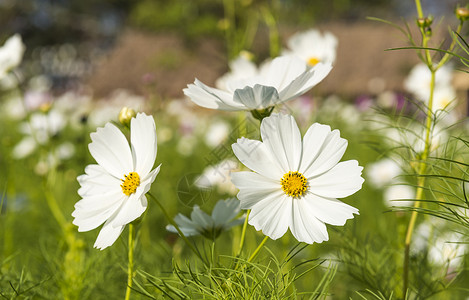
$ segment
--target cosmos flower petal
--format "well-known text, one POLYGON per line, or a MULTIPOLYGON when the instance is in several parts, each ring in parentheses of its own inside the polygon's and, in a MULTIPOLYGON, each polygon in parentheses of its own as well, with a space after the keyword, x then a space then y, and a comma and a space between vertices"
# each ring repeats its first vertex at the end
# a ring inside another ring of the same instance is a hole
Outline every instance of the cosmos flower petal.
POLYGON ((231 198, 226 200, 217 202, 212 212, 212 217, 215 226, 220 226, 224 224, 228 221, 232 220, 236 217, 240 210, 240 201, 235 198, 231 198))
POLYGON ((290 228, 292 233, 298 241, 307 243, 311 244, 315 242, 320 243, 328 240, 328 235, 326 227, 324 223, 320 221, 314 216, 314 212, 309 207, 304 205, 304 199, 293 199, 292 218, 292 224, 290 228))
POLYGON ((298 169, 301 158, 301 135, 298 127, 293 117, 289 115, 279 114, 273 114, 268 118, 264 119, 261 125, 261 134, 263 142, 274 156, 281 166, 284 174, 289 170, 297 171, 298 169))
POLYGON ((291 84, 280 91, 280 99, 284 102, 298 97, 303 94, 323 80, 329 73, 332 69, 332 65, 328 63, 318 63, 309 71, 299 76, 291 82, 291 84))
POLYGON ((280 185, 278 180, 271 179, 253 172, 245 171, 235 172, 230 174, 232 183, 240 190, 249 189, 257 189, 274 190, 278 189, 280 185))
POLYGON ((355 208, 336 199, 320 197, 312 194, 307 194, 304 198, 302 203, 303 207, 308 207, 309 211, 313 212, 314 216, 321 221, 328 224, 339 226, 343 226, 347 219, 351 219, 354 217, 353 214, 359 214, 358 209, 355 208))
POLYGON ((276 179, 284 175, 284 173, 281 168, 273 157, 271 153, 267 148, 266 145, 259 141, 252 140, 244 138, 240 138, 236 143, 232 145, 233 152, 236 156, 245 166, 258 173, 269 178, 276 179))
POLYGON ((88 231, 94 229, 104 223, 108 219, 119 209, 119 205, 115 204, 122 203, 122 199, 115 198, 118 200, 114 200, 105 207, 101 206, 99 209, 89 210, 82 208, 76 208, 72 215, 75 219, 73 220, 73 224, 79 227, 77 231, 82 232, 88 231))
POLYGON ((234 102, 232 94, 221 90, 209 87, 204 84, 197 79, 195 79, 194 84, 189 84, 187 88, 183 90, 184 94, 188 97, 195 103, 200 106, 213 109, 217 109, 221 110, 232 111, 243 110, 244 106, 240 103, 234 102))
POLYGON ((283 56, 273 59, 268 69, 265 70, 261 75, 265 78, 264 85, 272 86, 276 88, 280 91, 289 86, 293 80, 307 71, 307 65, 303 61, 299 59, 294 56, 286 55, 288 56, 283 56))
POLYGON ((248 223, 256 228, 256 230, 262 230, 263 233, 273 239, 277 239, 285 234, 290 224, 291 212, 291 201, 285 194, 284 196, 267 199, 267 198, 253 206, 249 218, 248 223))
POLYGON ((278 102, 279 96, 277 90, 273 87, 256 84, 252 87, 248 86, 244 87, 245 88, 235 90, 233 98, 234 101, 241 103, 246 107, 250 109, 263 109, 273 105, 278 102))
POLYGON ((214 222, 210 216, 203 211, 202 211, 198 205, 195 205, 191 214, 191 218, 194 222, 198 224, 203 228, 209 228, 213 226, 214 222))
POLYGON ((342 198, 353 194, 361 189, 364 180, 361 175, 363 167, 359 166, 357 160, 349 160, 338 164, 327 172, 317 177, 308 178, 309 184, 309 192, 322 197, 329 198, 342 198))
POLYGON ((147 175, 153 166, 157 153, 157 140, 155 123, 153 117, 140 113, 136 117, 131 119, 131 143, 134 166, 134 170, 142 177, 147 175))
POLYGON ((330 127, 325 125, 318 124, 316 123, 311 126, 303 138, 303 154, 302 165, 300 169, 303 174, 307 177, 313 177, 328 171, 338 163, 344 154, 348 144, 347 140, 340 137, 340 132, 337 130, 330 131, 330 127))
POLYGON ((115 227, 109 219, 103 226, 100 232, 94 245, 94 247, 103 250, 108 247, 112 245, 118 238, 122 232, 125 226, 119 226, 115 227))
POLYGON ((88 165, 85 169, 85 174, 78 176, 77 179, 81 186, 78 191, 78 194, 83 198, 95 195, 104 194, 112 190, 116 190, 121 185, 122 181, 113 176, 106 172, 104 168, 98 165, 88 165))
POLYGON ((91 136, 92 141, 89 145, 89 149, 91 154, 96 161, 100 165, 109 173, 117 178, 122 178, 124 174, 127 174, 133 170, 133 160, 129 145, 125 137, 119 129, 111 123, 107 123, 104 127, 97 129, 97 132, 92 133, 91 136))
POLYGON ((129 223, 141 216, 146 209, 148 204, 145 196, 138 197, 137 198, 135 194, 131 194, 125 201, 123 205, 115 217, 113 221, 113 226, 116 227, 124 226, 129 223))
MULTIPOLYGON (((240 202, 235 198, 228 198, 230 199, 220 200, 216 203, 211 215, 211 216, 201 210, 199 206, 195 205, 191 214, 191 220, 180 213, 173 219, 183 233, 188 236, 201 234, 205 237, 213 240, 219 236, 221 232, 230 228, 243 222, 244 218, 236 218, 240 211, 240 202)), ((165 228, 169 231, 176 233, 177 231, 173 225, 169 225, 165 228)))
MULTIPOLYGON (((192 227, 183 227, 178 225, 182 233, 186 236, 194 236, 199 234, 199 231, 192 227)), ((174 233, 178 233, 177 229, 172 225, 167 225, 166 228, 167 231, 174 233)))

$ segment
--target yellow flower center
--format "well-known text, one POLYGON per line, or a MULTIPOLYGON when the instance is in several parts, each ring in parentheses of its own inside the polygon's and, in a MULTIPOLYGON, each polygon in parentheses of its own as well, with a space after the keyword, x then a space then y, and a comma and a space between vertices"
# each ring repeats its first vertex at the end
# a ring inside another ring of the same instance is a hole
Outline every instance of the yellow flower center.
POLYGON ((289 171, 291 172, 286 173, 281 180, 282 188, 282 189, 285 193, 286 194, 292 197, 297 197, 301 196, 306 192, 307 188, 307 180, 304 175, 296 171, 295 172, 289 171))
POLYGON ((137 172, 131 172, 127 175, 124 175, 125 179, 120 179, 123 183, 120 185, 124 194, 128 196, 129 196, 135 192, 137 188, 140 184, 140 178, 137 172))
POLYGON ((314 66, 321 61, 319 60, 321 59, 319 59, 315 57, 310 57, 307 61, 307 62, 310 66, 314 66))

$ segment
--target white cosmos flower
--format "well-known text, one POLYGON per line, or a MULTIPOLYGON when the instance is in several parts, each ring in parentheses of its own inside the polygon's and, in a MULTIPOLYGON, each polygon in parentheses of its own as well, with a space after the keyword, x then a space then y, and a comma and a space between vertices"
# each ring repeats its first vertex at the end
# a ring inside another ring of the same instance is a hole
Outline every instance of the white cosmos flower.
MULTIPOLYGON (((236 218, 240 211, 240 203, 238 199, 234 198, 230 198, 225 200, 219 200, 216 204, 212 212, 211 216, 202 211, 198 205, 195 205, 191 214, 191 219, 179 213, 174 219, 179 228, 185 236, 202 235, 213 240, 222 232, 227 230, 232 227, 244 223, 244 217, 236 218)), ((166 229, 171 232, 177 233, 176 228, 172 225, 167 225, 166 229)))
POLYGON ((98 128, 96 132, 91 134, 92 141, 89 145, 90 154, 96 159, 98 164, 88 165, 85 169, 85 173, 77 178, 81 186, 77 193, 83 198, 75 204, 75 211, 71 214, 74 218, 73 224, 77 225, 80 232, 92 230, 104 223, 95 243, 94 247, 102 249, 112 245, 117 239, 126 225, 141 216, 147 206, 147 200, 145 196, 160 170, 160 166, 151 171, 157 154, 157 141, 155 125, 153 117, 140 113, 131 120, 130 131, 130 145, 122 132, 111 123, 107 123, 103 128, 98 128))
POLYGON ((25 48, 24 44, 22 42, 20 34, 16 34, 11 37, 5 42, 4 46, 0 47, 0 78, 3 78, 7 72, 19 65, 22 59, 25 48))
POLYGON ((333 64, 336 57, 336 50, 338 42, 336 37, 332 33, 328 32, 321 34, 319 30, 312 29, 307 31, 297 33, 290 38, 287 42, 289 50, 285 50, 283 54, 292 54, 297 56, 308 63, 311 67, 320 62, 323 62, 333 64))
POLYGON ((232 181, 240 191, 238 195, 242 209, 251 209, 249 223, 272 239, 277 239, 284 235, 289 228, 298 241, 310 243, 328 240, 328 235, 325 223, 333 225, 344 225, 347 219, 353 218, 353 214, 357 214, 359 210, 336 199, 351 195, 360 189, 364 180, 361 176, 362 168, 356 160, 339 162, 347 147, 347 140, 341 138, 338 130, 331 131, 329 126, 316 123, 310 126, 302 141, 299 129, 293 117, 289 115, 275 114, 262 120, 261 135, 264 142, 241 138, 232 146, 234 153, 243 164, 255 172, 244 171, 231 174, 232 181))
POLYGON ((251 60, 252 56, 249 52, 243 51, 236 58, 229 63, 230 71, 222 76, 216 80, 215 85, 218 89, 227 90, 227 86, 229 85, 231 81, 234 81, 255 76, 259 73, 259 71, 255 63, 251 60))
MULTIPOLYGON (((431 73, 426 64, 420 63, 413 68, 404 82, 404 86, 407 91, 415 95, 419 100, 424 101, 428 101, 430 95, 431 79, 431 73)), ((435 89, 451 87, 452 75, 452 68, 447 65, 444 65, 436 71, 435 76, 435 89)))
POLYGON ((367 180, 369 180, 371 184, 377 188, 381 188, 391 183, 397 177, 402 174, 402 170, 399 164, 394 160, 390 158, 386 158, 368 165, 365 173, 367 176, 367 180))
POLYGON ((253 76, 227 82, 226 90, 222 90, 206 86, 197 79, 184 90, 185 95, 189 97, 193 102, 200 106, 208 108, 229 111, 251 110, 264 109, 289 100, 296 98, 309 90, 323 79, 331 71, 332 65, 320 63, 310 69, 304 61, 294 56, 282 56, 274 59, 266 68, 262 68, 258 74, 253 76))

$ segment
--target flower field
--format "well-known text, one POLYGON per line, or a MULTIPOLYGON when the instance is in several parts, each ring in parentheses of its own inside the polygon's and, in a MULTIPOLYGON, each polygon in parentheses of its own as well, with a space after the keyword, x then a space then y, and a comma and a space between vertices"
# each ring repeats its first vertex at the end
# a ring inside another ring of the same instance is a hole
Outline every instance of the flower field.
MULTIPOLYGON (((413 59, 395 64, 400 73, 399 89, 387 83, 386 73, 366 80, 367 90, 356 94, 343 82, 330 82, 341 62, 341 39, 325 27, 315 28, 301 9, 305 2, 297 0, 291 6, 281 1, 231 1, 185 4, 180 1, 144 1, 115 4, 128 12, 129 23, 148 34, 166 32, 184 36, 184 46, 198 50, 182 55, 176 43, 169 52, 153 50, 157 55, 144 63, 142 56, 130 54, 131 61, 123 61, 117 75, 105 67, 118 43, 109 46, 103 32, 82 34, 101 47, 81 49, 67 39, 52 47, 38 46, 26 27, 11 33, 2 33, 0 53, 0 298, 6 299, 469 299, 469 141, 467 116, 469 91, 469 6, 453 5, 449 14, 434 15, 434 6, 415 0, 404 22, 396 23, 373 16, 367 22, 391 27, 402 41, 383 55, 404 52, 413 59), (156 69, 133 82, 134 90, 124 89, 128 82, 113 84, 111 93, 98 96, 99 76, 110 77, 135 72, 131 65, 156 69), (170 94, 165 89, 180 70, 182 78, 193 69, 190 80, 170 94), (298 15, 295 33, 281 34, 285 19, 294 13, 298 15), (207 41, 206 51, 200 56, 197 40, 207 41), (223 57, 210 51, 222 44, 223 57), (200 74, 196 68, 182 68, 199 62, 200 74), (156 74, 167 70, 167 80, 156 74)), ((101 24, 109 36, 120 34, 111 18, 101 24)), ((16 21, 17 6, 3 5, 0 9, 16 21)), ((349 72, 351 83, 367 77, 349 72)), ((34 15, 33 24, 50 24, 34 15)), ((352 50, 359 52, 368 45, 356 44, 352 50)), ((370 57, 377 69, 383 64, 378 59, 370 57)), ((146 47, 134 45, 136 53, 146 47)), ((372 4, 361 0, 360 7, 372 4)))

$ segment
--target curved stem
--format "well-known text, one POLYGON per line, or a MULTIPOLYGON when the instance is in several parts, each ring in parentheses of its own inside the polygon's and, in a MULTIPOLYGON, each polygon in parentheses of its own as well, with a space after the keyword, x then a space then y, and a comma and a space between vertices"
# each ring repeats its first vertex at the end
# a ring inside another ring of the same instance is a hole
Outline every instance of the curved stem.
POLYGON ((205 260, 194 246, 187 238, 176 223, 169 215, 162 204, 157 200, 157 198, 150 193, 147 194, 156 202, 171 225, 173 225, 176 229, 181 238, 183 239, 186 244, 198 257, 206 266, 208 266, 207 262, 205 260))
POLYGON ((251 262, 257 255, 267 241, 269 237, 267 236, 265 236, 261 243, 259 245, 255 250, 250 257, 249 256, 248 262, 251 262))
MULTIPOLYGON (((423 190, 425 183, 426 177, 420 176, 418 180, 416 195, 414 205, 414 209, 412 212, 406 234, 405 242, 403 272, 403 295, 405 300, 408 287, 408 281, 410 254, 410 246, 413 232, 418 214, 418 209, 420 206, 420 201, 423 197, 423 190)), ((430 139, 430 135, 432 123, 432 114, 433 98, 435 83, 435 70, 431 69, 430 95, 428 104, 425 128, 425 146, 421 158, 421 160, 419 164, 418 175, 425 175, 427 165, 426 163, 430 150, 431 143, 430 139)))
POLYGON ((130 298, 132 284, 133 278, 133 260, 134 240, 134 226, 131 222, 129 225, 128 250, 128 267, 127 274, 128 272, 127 285, 125 297, 125 300, 129 300, 130 298))

